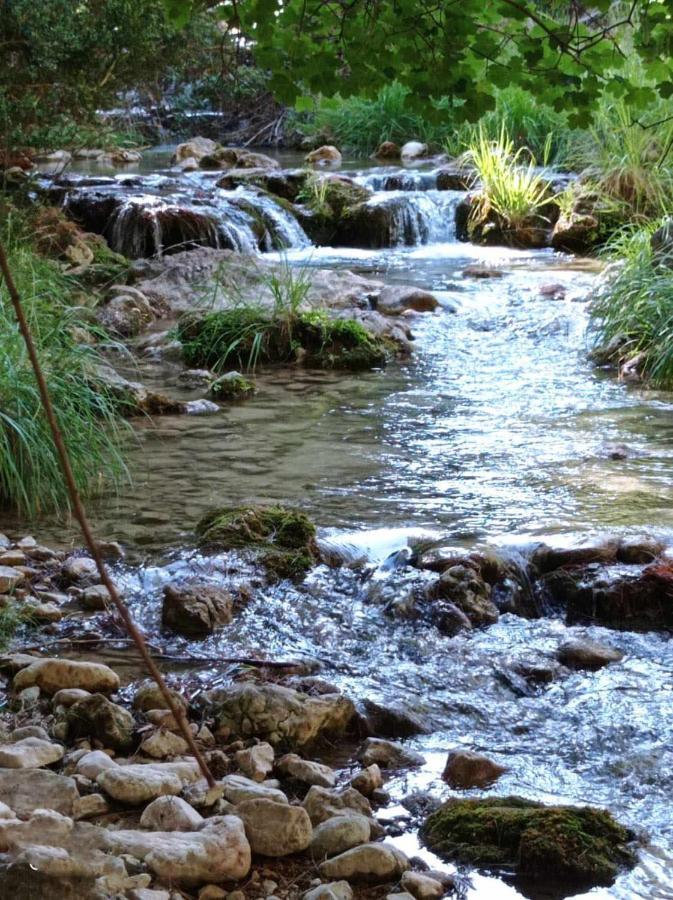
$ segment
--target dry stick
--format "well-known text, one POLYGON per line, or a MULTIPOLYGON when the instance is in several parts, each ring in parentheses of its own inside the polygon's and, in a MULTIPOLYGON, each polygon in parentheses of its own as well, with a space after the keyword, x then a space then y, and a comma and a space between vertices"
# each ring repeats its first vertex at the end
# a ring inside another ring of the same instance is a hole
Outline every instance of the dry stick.
POLYGON ((202 773, 211 788, 216 783, 204 758, 195 742, 182 707, 176 703, 149 652, 145 641, 110 577, 99 547, 96 542, 76 485, 70 461, 55 415, 49 392, 19 295, 10 270, 4 247, 0 241, 0 272, 4 278, 8 291, 36 378, 43 407, 60 461, 75 517, 79 523, 87 546, 95 562, 102 582, 107 589, 131 638, 137 647, 148 671, 158 686, 170 710, 178 724, 184 738, 202 773))

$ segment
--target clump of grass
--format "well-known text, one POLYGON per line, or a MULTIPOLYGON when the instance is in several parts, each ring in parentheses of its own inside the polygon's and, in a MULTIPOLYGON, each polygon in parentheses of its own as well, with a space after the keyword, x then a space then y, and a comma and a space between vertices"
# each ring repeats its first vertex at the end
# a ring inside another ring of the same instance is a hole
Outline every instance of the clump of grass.
POLYGON ((214 400, 233 402, 245 400, 253 395, 256 389, 254 383, 237 372, 233 371, 220 376, 211 383, 208 393, 214 400))
POLYGON ((593 301, 591 310, 595 328, 596 343, 601 346, 613 345, 621 359, 632 358, 642 353, 641 371, 655 387, 668 388, 673 387, 673 271, 670 267, 671 259, 654 252, 652 246, 652 235, 663 222, 652 222, 645 226, 627 226, 608 243, 605 252, 607 258, 616 261, 617 268, 593 301))
POLYGON ((552 201, 547 180, 537 171, 535 158, 523 148, 515 149, 513 142, 503 126, 496 140, 491 139, 483 129, 479 129, 467 153, 467 158, 474 168, 480 189, 471 208, 471 226, 477 226, 489 221, 493 214, 509 229, 515 231, 542 217, 543 208, 552 201))
MULTIPOLYGON (((90 344, 77 343, 74 336, 87 326, 81 310, 72 306, 77 283, 67 277, 59 266, 32 250, 27 233, 11 215, 2 232, 12 271, 20 293, 50 390, 58 421, 69 451, 77 484, 85 495, 120 477, 123 469, 120 447, 120 429, 112 400, 93 388, 90 377, 100 359, 90 344)), ((65 511, 69 505, 68 496, 33 374, 4 283, 0 287, 0 504, 31 516, 46 510, 65 511)))

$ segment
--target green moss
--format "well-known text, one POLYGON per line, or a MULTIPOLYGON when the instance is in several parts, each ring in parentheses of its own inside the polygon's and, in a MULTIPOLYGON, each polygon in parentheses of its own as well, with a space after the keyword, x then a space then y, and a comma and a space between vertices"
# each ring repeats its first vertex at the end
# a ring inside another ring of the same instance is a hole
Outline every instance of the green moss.
POLYGON ((272 576, 280 578, 299 576, 319 561, 315 527, 305 514, 281 506, 239 507, 227 509, 218 509, 207 514, 197 523, 196 532, 201 543, 226 550, 253 550, 272 576))
POLYGON ((487 868, 504 866, 513 867, 518 875, 530 879, 575 883, 591 886, 612 884, 621 868, 633 866, 636 858, 627 845, 631 835, 604 810, 588 807, 545 806, 516 797, 484 799, 452 800, 428 817, 420 832, 428 847, 444 858, 487 868))
POLYGON ((214 400, 231 402, 240 401, 246 399, 254 394, 256 389, 254 383, 243 376, 236 372, 230 372, 222 376, 212 383, 209 389, 209 394, 214 400))
POLYGON ((301 313, 298 319, 300 343, 307 352, 307 363, 318 368, 329 369, 344 369, 358 371, 384 367, 393 354, 393 346, 381 338, 372 335, 360 322, 353 319, 330 319, 323 311, 301 313))

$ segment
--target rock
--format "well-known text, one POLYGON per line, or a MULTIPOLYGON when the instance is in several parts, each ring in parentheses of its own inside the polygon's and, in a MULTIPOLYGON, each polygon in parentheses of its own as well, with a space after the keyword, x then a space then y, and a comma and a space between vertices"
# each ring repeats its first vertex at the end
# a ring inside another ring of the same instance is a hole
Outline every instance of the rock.
POLYGON ((264 799, 287 804, 287 798, 283 792, 275 788, 261 784, 239 775, 226 775, 221 782, 224 792, 224 798, 236 806, 244 801, 256 799, 264 799))
POLYGON ((50 739, 48 732, 41 726, 37 725, 29 725, 14 729, 10 735, 10 740, 14 743, 21 741, 26 738, 38 738, 43 741, 48 742, 50 739))
POLYGON ((431 620, 442 630, 446 625, 444 618, 446 611, 444 607, 447 601, 466 615, 472 625, 477 627, 490 625, 498 621, 499 611, 491 599, 492 588, 475 568, 469 565, 452 565, 442 573, 437 581, 429 587, 427 594, 432 603, 430 614, 431 620))
POLYGON ((436 185, 438 190, 469 190, 472 186, 474 179, 474 174, 463 166, 454 164, 446 164, 436 171, 436 185))
POLYGON ((96 780, 98 785, 111 797, 119 802, 134 806, 145 803, 165 795, 179 795, 184 785, 197 780, 200 776, 195 763, 156 763, 147 765, 135 764, 110 768, 100 773, 96 780))
POLYGON ((380 738, 367 738, 358 752, 358 758, 366 767, 376 764, 385 768, 399 769, 422 766, 426 761, 422 755, 406 748, 400 744, 380 738))
POLYGON ((303 747, 323 736, 343 734, 354 717, 355 711, 353 704, 340 694, 312 697, 282 686, 269 684, 240 684, 225 690, 208 692, 207 699, 216 720, 218 735, 226 739, 255 737, 269 742, 272 746, 303 747))
POLYGON ((579 639, 566 642, 559 647, 556 654, 557 658, 562 664, 574 669, 584 669, 594 671, 604 667, 614 662, 620 662, 625 655, 614 648, 586 639, 579 639))
POLYGON ((427 144, 416 141, 409 141, 402 146, 400 155, 403 162, 407 162, 417 160, 427 156, 428 154, 428 148, 427 144))
POLYGON ((619 541, 617 549, 617 560, 625 564, 632 565, 646 564, 652 562, 665 553, 666 547, 662 542, 651 538, 624 538, 619 541))
POLYGON ((310 845, 313 833, 311 821, 305 809, 300 806, 292 806, 287 803, 279 803, 266 799, 245 800, 237 806, 236 813, 241 816, 245 826, 245 831, 253 853, 265 856, 280 857, 303 851, 310 845))
POLYGON ((467 277, 479 279, 494 278, 502 278, 505 274, 504 272, 488 266, 475 264, 467 267, 462 271, 463 277, 467 277))
POLYGON ((441 883, 433 878, 418 872, 408 871, 404 872, 401 878, 401 886, 417 900, 437 900, 445 894, 445 888, 441 883))
POLYGON ((405 855, 394 846, 383 843, 372 843, 358 846, 320 864, 319 869, 321 877, 333 879, 343 879, 350 882, 379 884, 396 881, 409 867, 409 862, 405 855))
POLYGON ((301 900, 352 900, 353 896, 353 892, 347 881, 341 881, 321 884, 303 894, 301 900))
POLYGON ((286 754, 277 762, 277 770, 282 776, 290 777, 309 785, 316 785, 329 788, 334 787, 336 780, 336 774, 329 766, 303 759, 296 754, 286 754))
POLYGON ((483 799, 450 800, 426 820, 421 830, 421 836, 428 847, 444 859, 481 868, 512 868, 529 882, 537 880, 548 888, 550 883, 559 885, 566 891, 572 887, 611 886, 621 868, 634 866, 637 857, 627 845, 633 836, 605 811, 589 807, 546 806, 516 797, 483 799))
POLYGON ((273 768, 275 755, 273 747, 269 744, 265 742, 260 743, 247 749, 237 751, 235 755, 235 761, 241 771, 248 777, 257 782, 263 782, 271 772, 273 768))
POLYGON ((0 767, 17 769, 38 768, 52 764, 62 758, 64 754, 64 748, 59 744, 33 737, 28 737, 13 744, 0 746, 0 767))
POLYGON ((0 566, 7 567, 12 567, 23 566, 27 564, 27 555, 20 550, 16 549, 14 550, 10 550, 0 553, 0 566))
POLYGON ((78 760, 75 767, 75 772, 93 781, 95 781, 102 772, 112 768, 117 768, 118 764, 107 754, 99 750, 84 753, 78 760))
MULTIPOLYGON (((199 892, 197 900, 224 900, 229 896, 225 890, 213 884, 204 886, 199 892)), ((245 895, 241 892, 237 892, 242 894, 240 900, 245 900, 245 895)))
POLYGON ((561 300, 565 298, 567 293, 567 289, 563 284, 553 283, 548 283, 540 286, 538 293, 542 297, 553 300, 561 300))
POLYGON ((104 305, 97 310, 97 319, 100 325, 108 332, 117 336, 125 338, 135 337, 145 330, 156 318, 155 312, 147 298, 139 291, 133 288, 129 288, 123 293, 116 294, 104 305))
POLYGON ((196 137, 177 146, 173 158, 173 163, 181 163, 187 160, 194 160, 198 163, 203 157, 216 152, 220 145, 211 139, 200 137, 196 137))
MULTIPOLYGON (((153 680, 144 683, 139 687, 134 696, 133 703, 133 708, 143 712, 150 710, 160 710, 169 709, 168 704, 161 690, 153 680)), ((181 694, 177 690, 169 688, 169 693, 174 703, 186 713, 187 708, 187 704, 181 694)))
POLYGON ((333 817, 348 815, 349 811, 365 817, 370 820, 374 817, 369 801, 357 791, 351 788, 335 789, 328 789, 317 786, 311 786, 302 804, 307 811, 314 827, 333 817))
POLYGON ((204 820, 202 816, 184 800, 176 796, 161 796, 150 803, 143 812, 140 821, 140 827, 156 831, 172 832, 177 831, 197 831, 202 825, 204 820))
POLYGON ((61 569, 61 574, 64 580, 71 584, 80 584, 86 582, 90 582, 99 577, 97 567, 95 561, 88 557, 71 557, 64 562, 61 569))
POLYGON ((162 759, 182 755, 187 753, 189 749, 188 745, 183 737, 171 731, 165 730, 160 730, 155 732, 142 742, 140 749, 145 754, 157 759, 162 759))
POLYGON ((90 737, 97 739, 106 747, 123 751, 128 750, 133 743, 135 725, 132 714, 117 704, 111 702, 101 694, 97 693, 74 703, 65 713, 68 726, 68 734, 71 739, 90 737))
POLYGON ((58 691, 53 696, 52 700, 54 708, 60 706, 68 708, 77 702, 91 696, 89 692, 85 690, 76 688, 66 688, 58 691))
POLYGON ((108 802, 101 794, 93 793, 78 798, 74 805, 73 813, 73 817, 77 820, 87 819, 107 814, 110 810, 108 802))
POLYGON ((345 815, 337 815, 322 822, 314 828, 310 849, 314 860, 319 861, 342 853, 357 846, 369 842, 371 834, 371 829, 369 821, 366 817, 355 813, 345 815))
POLYGON ((399 160, 401 156, 400 147, 395 143, 391 141, 384 141, 379 146, 372 156, 374 159, 399 160))
POLYGON ((599 235, 599 221, 594 215, 573 212, 569 215, 561 214, 554 227, 551 237, 551 245, 555 250, 566 251, 574 253, 585 253, 591 250, 597 242, 599 235))
POLYGON ((332 145, 324 145, 308 153, 305 158, 305 162, 310 165, 321 167, 327 167, 332 168, 340 166, 342 161, 342 156, 338 149, 332 145))
POLYGON ((0 565, 0 594, 12 594, 15 589, 25 581, 25 575, 20 571, 7 565, 0 565))
POLYGON ((373 764, 364 769, 351 779, 351 786, 367 797, 371 797, 372 793, 383 785, 383 780, 380 768, 377 764, 373 764))
POLYGON ((380 312, 386 315, 399 315, 408 310, 419 312, 432 312, 439 306, 439 302, 430 292, 417 288, 412 288, 396 285, 385 286, 379 295, 376 308, 380 312))
POLYGON ((201 637, 212 633, 217 627, 228 623, 232 620, 233 598, 229 591, 209 585, 168 585, 164 586, 164 595, 162 611, 162 624, 181 634, 201 637))
POLYGON ((78 688, 92 692, 109 693, 117 690, 120 685, 119 678, 114 671, 104 664, 53 658, 47 658, 34 661, 18 672, 14 678, 13 686, 16 691, 35 685, 50 695, 64 688, 78 688))
MULTIPOLYGON (((392 703, 380 704, 366 698, 362 703, 364 722, 369 733, 373 736, 388 738, 402 738, 431 733, 433 729, 431 724, 427 718, 405 704, 392 703)), ((416 705, 421 705, 421 698, 418 698, 416 705)))
POLYGON ((251 855, 242 820, 232 816, 218 816, 206 820, 199 832, 171 832, 111 831, 107 833, 108 843, 114 852, 129 853, 143 860, 151 871, 163 881, 188 885, 196 884, 235 881, 246 877, 250 869, 251 855))
POLYGON ((460 789, 483 788, 493 784, 507 769, 484 756, 467 750, 456 750, 449 753, 442 777, 452 788, 460 789))
POLYGON ((184 787, 181 795, 183 799, 196 809, 208 809, 214 806, 216 802, 224 796, 224 789, 222 785, 217 783, 211 788, 203 777, 196 782, 184 787))
POLYGON ((8 805, 19 818, 26 818, 32 814, 35 809, 50 809, 66 816, 72 816, 75 802, 79 796, 75 781, 71 778, 40 769, 32 770, 0 769, 0 801, 8 805))
MULTIPOLYGON (((172 895, 166 890, 158 890, 143 888, 137 888, 128 890, 127 889, 126 896, 129 900, 172 900, 172 895)), ((201 898, 201 894, 199 894, 199 898, 201 898)))

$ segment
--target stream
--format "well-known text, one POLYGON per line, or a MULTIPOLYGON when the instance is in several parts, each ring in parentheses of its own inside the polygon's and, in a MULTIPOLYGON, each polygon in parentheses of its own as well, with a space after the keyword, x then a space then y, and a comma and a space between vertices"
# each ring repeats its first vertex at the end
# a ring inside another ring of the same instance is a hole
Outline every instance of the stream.
MULTIPOLYGON (((416 341, 411 359, 365 375, 283 369, 260 370, 254 398, 209 417, 169 416, 138 422, 128 459, 133 482, 90 505, 98 535, 127 545, 129 559, 115 570, 136 617, 154 640, 159 631, 161 586, 190 573, 219 584, 225 579, 253 585, 253 598, 231 626, 200 642, 161 636, 166 650, 203 656, 268 654, 271 658, 318 660, 321 674, 355 698, 404 703, 431 716, 437 730, 409 742, 427 758, 425 767, 386 782, 395 802, 383 815, 398 825, 398 846, 438 864, 419 844, 401 799, 419 789, 443 798, 451 793, 440 777, 448 749, 462 747, 485 753, 508 769, 493 789, 468 795, 518 795, 544 802, 602 805, 646 838, 638 866, 610 887, 574 897, 673 898, 673 645, 666 634, 617 632, 598 627, 568 627, 559 619, 526 620, 507 613, 488 629, 447 637, 425 623, 397 621, 384 613, 387 602, 408 592, 424 573, 385 563, 415 536, 424 534, 461 548, 492 542, 520 554, 541 539, 558 546, 602 534, 654 534, 673 544, 673 401, 670 395, 620 383, 590 364, 587 298, 601 267, 596 262, 555 253, 479 247, 454 240, 452 218, 459 192, 435 190, 431 171, 406 170, 401 190, 376 193, 376 203, 404 193, 405 213, 398 245, 383 250, 313 247, 302 232, 267 214, 284 248, 266 251, 296 267, 333 267, 433 291, 441 309, 410 320, 416 341), (200 515, 213 506, 272 501, 299 505, 318 524, 323 541, 354 550, 363 565, 334 569, 319 565, 300 585, 267 586, 234 555, 203 556, 194 548, 193 527, 200 515), (588 636, 624 651, 625 661, 594 673, 577 672, 531 696, 520 696, 498 675, 515 661, 548 659, 569 636, 588 636), (462 273, 471 265, 493 267, 499 277, 473 278, 462 273), (560 284, 555 300, 540 288, 560 284)), ((167 203, 177 195, 215 213, 232 242, 245 251, 246 221, 234 192, 215 192, 212 173, 179 175, 167 168, 170 152, 163 147, 129 174, 97 173, 110 182, 84 189, 123 192, 127 210, 134 202, 167 203)), ((186 400, 201 396, 178 385, 179 364, 140 359, 137 379, 186 400)), ((473 900, 548 896, 521 892, 504 878, 471 872, 466 896, 473 900)), ((393 171, 346 159, 342 170, 380 191, 393 171)), ((74 531, 49 522, 39 524, 41 540, 63 546, 79 543, 74 531)), ((205 687, 227 670, 209 665, 194 676, 205 687)), ((279 155, 282 166, 298 166, 299 157, 279 155)), ((79 173, 85 179, 96 173, 90 164, 79 173)))

